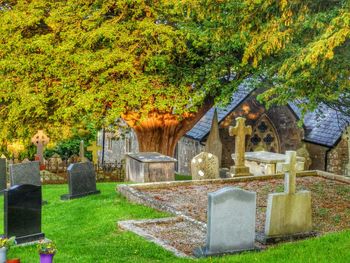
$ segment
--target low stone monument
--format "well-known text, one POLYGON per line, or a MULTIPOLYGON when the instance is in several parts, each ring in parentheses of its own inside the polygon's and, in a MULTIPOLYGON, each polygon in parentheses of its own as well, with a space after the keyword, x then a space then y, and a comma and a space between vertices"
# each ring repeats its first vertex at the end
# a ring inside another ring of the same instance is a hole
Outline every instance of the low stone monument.
POLYGON ((219 129, 218 118, 216 109, 215 109, 213 118, 212 123, 211 129, 204 148, 204 152, 210 153, 214 155, 218 158, 219 167, 221 167, 222 153, 222 143, 220 138, 219 129))
POLYGON ((6 169, 6 159, 2 158, 0 158, 0 193, 7 188, 7 184, 6 169))
POLYGON ((225 254, 239 253, 244 251, 257 250, 255 246, 256 198, 256 193, 247 191, 237 188, 229 187, 225 187, 213 193, 208 193, 208 213, 207 232, 206 247, 195 249, 194 254, 196 257, 211 256, 225 254))
POLYGON ((297 164, 295 151, 286 151, 286 163, 284 164, 285 178, 285 188, 284 193, 273 193, 268 195, 265 229, 265 236, 258 239, 264 243, 271 243, 283 240, 304 237, 314 235, 312 231, 312 218, 311 197, 311 193, 308 191, 302 191, 296 192, 296 166, 297 164))
POLYGON ((126 160, 126 179, 129 181, 141 183, 148 182, 171 181, 175 181, 175 164, 177 160, 171 157, 155 152, 142 152, 138 153, 131 153, 125 154, 126 160))
POLYGON ((94 165, 97 165, 98 163, 98 151, 102 150, 102 147, 98 145, 96 141, 93 141, 91 144, 91 146, 87 147, 87 151, 93 152, 92 153, 92 161, 94 165))
POLYGON ((9 238, 15 235, 17 244, 25 243, 39 240, 44 238, 44 235, 41 231, 41 215, 42 199, 41 186, 31 185, 16 185, 4 191, 4 220, 5 236, 9 238))
POLYGON ((26 184, 41 186, 41 180, 39 163, 38 161, 34 161, 34 162, 23 163, 17 164, 10 164, 9 168, 10 180, 10 186, 26 184))
POLYGON ((61 200, 66 200, 73 199, 95 194, 100 194, 100 191, 96 187, 96 176, 94 166, 91 162, 87 162, 83 163, 78 163, 70 164, 67 170, 68 174, 68 178, 69 194, 61 195, 61 200))
POLYGON ((234 176, 250 176, 249 167, 245 166, 245 139, 247 135, 251 135, 252 131, 252 130, 251 126, 245 126, 245 121, 246 119, 241 117, 237 117, 239 118, 236 118, 236 126, 234 127, 230 126, 229 129, 229 135, 231 136, 235 136, 235 165, 230 168, 230 173, 234 176))
POLYGON ((191 162, 191 170, 192 180, 211 179, 216 179, 220 178, 219 175, 219 164, 218 157, 217 157, 211 153, 203 152, 201 152, 201 153, 194 157, 191 162))

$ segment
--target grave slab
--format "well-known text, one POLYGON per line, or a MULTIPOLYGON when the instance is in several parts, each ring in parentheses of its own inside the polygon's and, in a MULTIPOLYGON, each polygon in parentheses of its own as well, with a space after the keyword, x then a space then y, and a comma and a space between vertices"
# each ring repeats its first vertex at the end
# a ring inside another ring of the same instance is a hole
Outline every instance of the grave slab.
POLYGON ((201 152, 201 153, 197 155, 192 159, 191 164, 191 170, 192 180, 211 179, 218 179, 219 177, 219 164, 218 157, 214 155, 211 153, 205 152, 201 152))
POLYGON ((100 194, 100 191, 96 189, 96 176, 94 166, 91 162, 86 162, 82 163, 76 163, 70 164, 67 170, 68 174, 68 179, 69 193, 61 196, 61 200, 66 200, 84 197, 89 195, 100 194))
POLYGON ((10 176, 10 182, 11 186, 18 185, 27 184, 41 186, 40 167, 40 165, 38 161, 34 161, 34 162, 15 164, 10 164, 9 170, 10 176))
POLYGON ((28 185, 16 185, 4 191, 4 218, 5 236, 9 238, 15 235, 17 244, 20 244, 35 241, 44 238, 44 233, 41 232, 42 195, 41 190, 41 186, 26 184, 28 185))
POLYGON ((195 250, 193 254, 197 257, 212 256, 217 255, 239 253, 245 251, 258 250, 255 246, 255 232, 256 210, 256 193, 243 190, 238 188, 230 187, 225 187, 213 193, 208 193, 208 212, 207 235, 207 239, 206 246, 195 250))

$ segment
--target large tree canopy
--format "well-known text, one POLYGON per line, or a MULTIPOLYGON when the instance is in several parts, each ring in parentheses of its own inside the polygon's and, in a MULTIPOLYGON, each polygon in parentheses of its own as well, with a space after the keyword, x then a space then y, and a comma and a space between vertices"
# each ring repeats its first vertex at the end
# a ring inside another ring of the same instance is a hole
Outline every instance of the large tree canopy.
POLYGON ((38 128, 44 128, 55 137, 69 136, 70 128, 93 122, 98 127, 109 125, 121 116, 137 133, 141 150, 155 150, 171 155, 177 141, 214 103, 214 97, 218 101, 227 102, 235 88, 247 77, 261 76, 268 89, 262 98, 282 104, 290 99, 309 98, 307 106, 312 108, 321 100, 335 101, 349 90, 349 0, 330 1, 214 0, 149 0, 89 0, 85 1, 59 0, 12 0, 0 2, 0 114, 1 128, 0 137, 8 139, 27 136, 38 128))

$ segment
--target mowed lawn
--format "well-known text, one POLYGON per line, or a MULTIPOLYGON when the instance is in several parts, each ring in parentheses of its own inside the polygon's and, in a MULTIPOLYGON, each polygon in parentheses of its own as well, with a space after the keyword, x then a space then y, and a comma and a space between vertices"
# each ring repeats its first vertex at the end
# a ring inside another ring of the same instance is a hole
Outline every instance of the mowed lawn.
MULTIPOLYGON (((116 223, 119 220, 140 219, 170 216, 144 206, 130 203, 118 193, 115 192, 116 183, 99 183, 98 187, 102 194, 69 201, 60 201, 60 195, 67 193, 67 185, 43 185, 43 196, 50 204, 43 206, 43 231, 48 238, 55 241, 59 250, 54 259, 54 263, 71 263, 76 262, 83 263, 112 262, 270 262, 339 262, 343 263, 350 262, 350 230, 321 237, 293 243, 283 244, 259 253, 247 253, 238 255, 196 260, 192 259, 177 259, 173 254, 154 244, 132 233, 119 230, 116 223)), ((39 259, 35 246, 12 248, 9 253, 9 258, 19 257, 22 263, 38 263, 39 259)))

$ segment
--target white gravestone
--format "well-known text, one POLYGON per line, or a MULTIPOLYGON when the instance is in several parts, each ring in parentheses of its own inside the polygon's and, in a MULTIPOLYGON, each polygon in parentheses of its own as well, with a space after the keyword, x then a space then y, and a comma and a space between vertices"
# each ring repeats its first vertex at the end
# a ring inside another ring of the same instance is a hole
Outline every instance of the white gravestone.
POLYGON ((213 193, 208 193, 208 211, 207 234, 206 247, 196 249, 194 252, 195 256, 199 257, 233 253, 237 253, 249 250, 256 250, 255 245, 256 203, 256 193, 243 190, 238 188, 230 187, 225 187, 213 193))
POLYGON ((295 235, 305 236, 312 231, 312 226, 311 193, 308 191, 302 191, 296 192, 296 172, 297 168, 296 155, 296 151, 286 151, 286 162, 283 167, 285 174, 285 189, 284 193, 277 193, 269 194, 267 203, 267 207, 265 227, 265 234, 266 240, 276 238, 276 239, 295 235))
POLYGON ((215 179, 220 178, 219 175, 219 162, 218 157, 210 153, 205 152, 201 152, 201 153, 194 157, 191 162, 191 170, 192 180, 211 179, 215 179))

